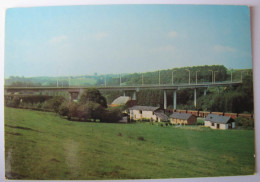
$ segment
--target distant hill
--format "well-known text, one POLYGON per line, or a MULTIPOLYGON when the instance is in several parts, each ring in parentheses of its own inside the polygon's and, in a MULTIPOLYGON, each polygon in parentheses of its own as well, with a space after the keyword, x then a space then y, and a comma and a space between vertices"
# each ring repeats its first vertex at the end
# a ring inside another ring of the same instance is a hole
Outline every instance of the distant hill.
MULTIPOLYGON (((189 71, 190 73, 190 83, 196 83, 196 74, 198 83, 205 82, 211 82, 214 78, 216 82, 221 81, 227 81, 231 80, 231 71, 222 65, 206 65, 202 66, 195 66, 189 67, 173 68, 165 70, 158 70, 150 72, 136 73, 125 74, 121 74, 90 75, 72 76, 50 77, 43 76, 41 77, 26 77, 10 76, 9 78, 5 78, 5 85, 20 86, 71 86, 87 86, 116 85, 120 85, 120 76, 121 78, 121 85, 151 84, 161 84, 184 83, 189 83, 189 71)), ((244 75, 252 74, 252 69, 232 69, 232 80, 237 81, 241 80, 241 74, 244 75)))

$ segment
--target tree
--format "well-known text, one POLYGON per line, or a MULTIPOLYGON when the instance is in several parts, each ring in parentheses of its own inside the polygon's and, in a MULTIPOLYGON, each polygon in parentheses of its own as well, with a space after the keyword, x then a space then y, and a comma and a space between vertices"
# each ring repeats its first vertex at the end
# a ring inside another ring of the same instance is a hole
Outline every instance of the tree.
POLYGON ((57 113, 59 112, 59 108, 62 103, 64 102, 65 98, 61 96, 54 96, 54 97, 46 101, 47 107, 48 107, 53 110, 53 111, 57 113))
POLYGON ((94 88, 89 88, 91 89, 87 89, 80 95, 79 104, 82 105, 83 105, 89 102, 95 102, 99 104, 105 108, 107 107, 107 103, 105 97, 102 96, 98 89, 94 88))
POLYGON ((83 105, 79 105, 78 110, 78 116, 79 118, 83 118, 86 121, 90 119, 98 120, 96 119, 102 120, 104 112, 104 107, 97 103, 90 101, 83 105))

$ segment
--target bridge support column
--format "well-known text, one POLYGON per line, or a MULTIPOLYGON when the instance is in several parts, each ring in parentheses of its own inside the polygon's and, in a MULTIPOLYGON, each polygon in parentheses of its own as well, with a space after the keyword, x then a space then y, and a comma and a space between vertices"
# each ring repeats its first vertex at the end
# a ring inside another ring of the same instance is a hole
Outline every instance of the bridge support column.
POLYGON ((206 96, 207 92, 207 88, 205 88, 204 91, 204 96, 206 96))
POLYGON ((123 92, 123 96, 126 96, 126 94, 124 90, 123 92))
POLYGON ((194 90, 194 105, 196 108, 196 87, 194 90))
POLYGON ((136 100, 136 91, 133 92, 132 100, 136 100))
POLYGON ((71 91, 69 92, 70 96, 70 101, 77 100, 79 99, 80 92, 73 91, 72 93, 71 91))
POLYGON ((176 108, 177 104, 177 93, 176 95, 177 91, 175 89, 173 92, 173 108, 174 110, 178 109, 176 108))
POLYGON ((167 109, 167 99, 166 90, 164 90, 164 109, 167 109))

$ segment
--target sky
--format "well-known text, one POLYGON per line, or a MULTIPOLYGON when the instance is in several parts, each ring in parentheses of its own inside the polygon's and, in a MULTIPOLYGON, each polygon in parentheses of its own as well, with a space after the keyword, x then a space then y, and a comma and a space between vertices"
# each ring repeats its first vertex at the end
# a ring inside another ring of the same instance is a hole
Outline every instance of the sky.
POLYGON ((38 76, 63 76, 100 74, 144 72, 162 69, 171 69, 177 67, 220 64, 232 69, 252 68, 251 43, 250 20, 250 14, 248 6, 194 5, 88 5, 86 6, 44 7, 24 8, 11 8, 6 11, 5 44, 5 77, 14 76, 23 76, 27 77, 38 76))

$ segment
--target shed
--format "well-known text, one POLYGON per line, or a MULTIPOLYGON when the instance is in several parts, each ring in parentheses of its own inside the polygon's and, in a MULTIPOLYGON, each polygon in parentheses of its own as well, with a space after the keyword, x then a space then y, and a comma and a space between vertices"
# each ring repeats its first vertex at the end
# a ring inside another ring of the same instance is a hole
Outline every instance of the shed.
POLYGON ((156 121, 160 122, 164 121, 168 121, 169 119, 169 117, 161 110, 157 111, 154 112, 154 113, 156 116, 156 121))
POLYGON ((225 130, 226 129, 230 129, 235 128, 235 124, 234 120, 230 117, 226 116, 222 116, 214 114, 209 114, 205 119, 204 125, 209 127, 213 129, 221 129, 225 130))
POLYGON ((193 115, 189 113, 181 113, 175 112, 171 115, 170 116, 170 122, 173 124, 182 124, 186 125, 195 124, 197 123, 197 120, 196 116, 193 115))

